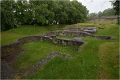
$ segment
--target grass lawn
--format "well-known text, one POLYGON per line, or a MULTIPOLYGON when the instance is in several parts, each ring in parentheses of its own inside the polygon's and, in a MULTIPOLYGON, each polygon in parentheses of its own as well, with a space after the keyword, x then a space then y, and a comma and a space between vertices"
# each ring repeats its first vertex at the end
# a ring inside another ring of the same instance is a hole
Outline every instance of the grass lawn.
POLYGON ((108 42, 101 44, 99 48, 99 52, 97 53, 99 53, 100 63, 100 69, 102 69, 101 74, 105 75, 103 76, 99 75, 100 79, 101 77, 110 79, 112 78, 115 79, 115 78, 119 78, 119 73, 118 75, 119 71, 119 48, 118 50, 119 45, 118 44, 120 43, 116 42, 108 42))
MULTIPOLYGON (((58 57, 56 57, 51 60, 43 67, 39 69, 38 70, 38 71, 28 77, 30 79, 119 79, 119 29, 118 25, 115 24, 115 22, 89 22, 87 23, 83 23, 73 24, 80 27, 80 25, 89 25, 87 26, 94 25, 98 27, 103 25, 104 29, 98 29, 96 35, 105 35, 114 36, 115 38, 115 40, 102 40, 91 37, 86 37, 81 39, 86 42, 87 42, 83 49, 79 54, 80 55, 75 56, 75 54, 77 54, 78 50, 67 46, 59 45, 54 45, 53 43, 47 42, 33 42, 24 44, 23 47, 26 51, 17 59, 12 63, 10 63, 11 66, 18 71, 25 69, 33 65, 38 62, 45 57, 50 53, 54 51, 57 52, 59 52, 72 56, 73 58, 69 60, 58 57)), ((2 45, 7 44, 14 41, 15 40, 20 37, 30 35, 36 35, 49 31, 49 28, 51 31, 53 27, 55 26, 52 26, 52 28, 48 27, 47 28, 45 27, 24 26, 20 27, 6 31, 1 33, 2 37, 2 45)), ((70 25, 68 25, 64 27, 68 27, 70 25)), ((57 29, 58 27, 54 28, 57 29)))
POLYGON ((61 45, 55 44, 51 42, 48 42, 43 41, 39 42, 32 42, 24 44, 23 48, 25 51, 22 55, 13 62, 11 64, 12 67, 18 71, 29 68, 31 66, 40 61, 44 58, 49 54, 52 52, 58 52, 62 54, 66 54, 72 57, 76 54, 78 54, 78 48, 72 47, 61 45))
MULTIPOLYGON (((87 42, 86 46, 84 48, 80 54, 80 55, 76 57, 71 60, 67 60, 60 58, 57 57, 53 59, 49 62, 41 69, 40 69, 34 74, 29 77, 31 79, 118 79, 119 77, 119 50, 118 52, 119 48, 118 44, 119 40, 119 28, 116 24, 112 24, 104 23, 101 22, 101 25, 106 27, 103 29, 99 29, 96 35, 110 35, 115 37, 115 40, 101 40, 90 37, 84 38, 82 39, 87 42), (103 54, 104 54, 106 58, 103 60, 101 60, 101 58, 103 54), (103 53, 100 52, 103 51, 103 53), (102 71, 101 69, 102 67, 102 71)), ((98 25, 100 24, 96 22, 97 26, 98 25)), ((75 25, 79 25, 81 24, 77 24, 75 25)))
POLYGON ((80 54, 80 55, 70 60, 66 60, 61 58, 55 58, 46 64, 46 66, 41 69, 40 69, 34 74, 29 77, 31 79, 36 79, 34 78, 40 79, 38 78, 47 79, 53 79, 57 78, 62 79, 86 79, 84 78, 88 79, 92 79, 97 77, 97 72, 99 65, 99 61, 97 51, 98 51, 99 43, 96 43, 99 41, 93 38, 88 39, 91 41, 89 42, 88 42, 81 53, 80 54), (91 45, 94 44, 96 45, 91 45))
POLYGON ((11 29, 7 31, 2 31, 1 34, 1 45, 5 45, 11 43, 15 41, 19 38, 30 35, 39 35, 49 31, 59 29, 57 28, 65 26, 63 25, 57 25, 43 26, 32 26, 24 25, 13 29, 11 29))

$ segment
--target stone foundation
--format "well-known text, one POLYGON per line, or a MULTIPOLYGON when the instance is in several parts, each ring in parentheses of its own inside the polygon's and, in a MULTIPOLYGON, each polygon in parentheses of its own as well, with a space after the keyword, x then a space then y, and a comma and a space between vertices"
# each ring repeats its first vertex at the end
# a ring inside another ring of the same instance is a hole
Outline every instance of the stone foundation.
POLYGON ((58 35, 63 36, 67 36, 80 37, 92 36, 92 34, 87 32, 81 31, 83 30, 77 31, 69 31, 65 30, 67 31, 57 31, 59 32, 52 31, 44 34, 44 36, 57 36, 58 35))
POLYGON ((64 31, 63 35, 72 36, 77 37, 81 37, 92 36, 92 34, 86 32, 80 31, 64 31))
POLYGON ((92 36, 98 39, 105 40, 112 40, 116 39, 112 36, 92 36))
POLYGON ((50 41, 51 42, 60 44, 64 45, 73 46, 79 46, 83 44, 84 42, 79 41, 75 41, 67 39, 56 38, 56 36, 26 36, 28 37, 24 37, 19 39, 15 42, 4 46, 1 46, 1 56, 2 58, 7 56, 11 56, 9 55, 16 53, 21 53, 23 51, 22 46, 24 44, 30 42, 46 41, 50 41))

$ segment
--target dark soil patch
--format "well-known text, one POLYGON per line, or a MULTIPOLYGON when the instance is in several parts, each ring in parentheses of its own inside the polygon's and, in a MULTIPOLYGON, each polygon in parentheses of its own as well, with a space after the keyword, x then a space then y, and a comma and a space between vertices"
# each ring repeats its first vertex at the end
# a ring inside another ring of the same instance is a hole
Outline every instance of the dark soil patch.
POLYGON ((10 56, 4 57, 0 60, 3 61, 7 61, 5 62, 9 63, 13 61, 19 57, 22 53, 25 53, 23 52, 19 53, 11 54, 10 56))

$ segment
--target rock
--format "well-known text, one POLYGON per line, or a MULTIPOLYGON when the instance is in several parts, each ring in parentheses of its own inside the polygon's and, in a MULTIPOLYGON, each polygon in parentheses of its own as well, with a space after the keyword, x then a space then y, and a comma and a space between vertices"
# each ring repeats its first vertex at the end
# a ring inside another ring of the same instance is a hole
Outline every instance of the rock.
POLYGON ((85 32, 92 33, 96 33, 97 29, 96 27, 85 27, 83 31, 85 32))
POLYGON ((80 41, 81 41, 82 38, 80 37, 75 37, 71 40, 80 41))

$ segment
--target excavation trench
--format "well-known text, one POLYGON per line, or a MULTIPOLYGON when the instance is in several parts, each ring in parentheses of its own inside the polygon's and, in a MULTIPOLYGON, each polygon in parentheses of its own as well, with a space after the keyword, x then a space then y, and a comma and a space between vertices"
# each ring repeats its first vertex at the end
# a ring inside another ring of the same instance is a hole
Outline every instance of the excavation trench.
POLYGON ((78 46, 78 47, 82 45, 83 44, 85 43, 82 41, 77 41, 68 39, 58 38, 51 37, 47 36, 26 36, 28 37, 24 37, 19 39, 15 42, 4 46, 1 46, 1 62, 2 60, 1 66, 2 64, 1 69, 1 75, 2 73, 1 77, 2 79, 6 79, 15 78, 17 76, 19 76, 19 78, 25 78, 29 75, 32 74, 47 63, 48 61, 57 56, 67 59, 70 59, 70 56, 56 52, 52 52, 46 57, 42 60, 29 68, 24 70, 20 72, 16 72, 13 68, 8 65, 8 63, 12 62, 13 61, 19 57, 23 52, 24 54, 24 50, 22 49, 22 45, 29 42, 33 42, 46 41, 51 41, 55 43, 64 45, 73 46, 78 46), (24 74, 26 75, 23 75, 24 74))
MULTIPOLYGON (((20 72, 16 72, 13 68, 8 65, 8 63, 13 61, 19 57, 24 51, 22 48, 23 44, 30 42, 48 41, 52 42, 56 44, 59 44, 71 46, 78 46, 78 47, 84 44, 86 44, 85 42, 81 41, 81 39, 79 35, 83 36, 81 37, 91 36, 95 38, 101 39, 103 40, 107 40, 114 39, 114 37, 108 36, 95 36, 88 33, 80 32, 76 32, 76 33, 73 31, 68 32, 66 31, 67 32, 62 33, 64 32, 49 32, 43 35, 37 36, 30 36, 24 37, 19 39, 13 43, 3 46, 1 46, 1 62, 2 60, 1 65, 1 78, 3 79, 18 78, 18 77, 20 78, 24 78, 28 77, 28 75, 32 74, 38 70, 38 69, 42 67, 49 61, 53 58, 57 56, 67 59, 71 59, 71 57, 67 55, 59 53, 60 52, 52 52, 46 57, 42 60, 29 68, 24 70, 20 72), (72 39, 56 38, 56 35, 61 35, 76 36, 76 38, 72 39)), ((80 51, 84 48, 82 47, 81 47, 80 51)))

